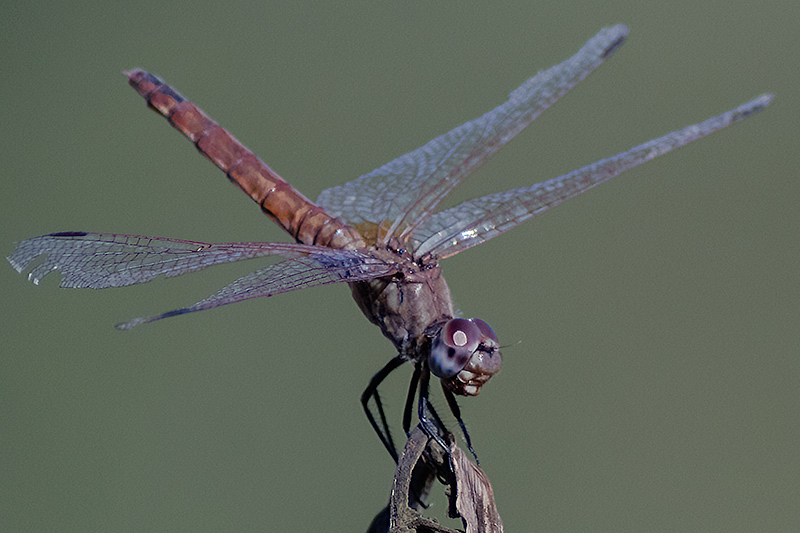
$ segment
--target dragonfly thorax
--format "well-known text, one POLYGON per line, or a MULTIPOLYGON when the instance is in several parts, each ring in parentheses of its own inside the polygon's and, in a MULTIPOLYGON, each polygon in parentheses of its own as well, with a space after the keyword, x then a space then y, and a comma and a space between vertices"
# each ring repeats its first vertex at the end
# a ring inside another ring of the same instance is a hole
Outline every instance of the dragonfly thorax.
POLYGON ((367 318, 380 327, 383 334, 392 341, 399 353, 409 360, 425 362, 434 375, 442 379, 446 388, 455 394, 469 396, 477 395, 481 386, 499 370, 501 360, 497 338, 487 323, 479 319, 454 318, 455 313, 449 289, 438 264, 434 262, 420 264, 407 254, 386 250, 374 249, 369 252, 382 260, 398 265, 398 274, 350 284, 354 298, 367 318))
POLYGON ((391 340, 399 352, 405 355, 411 360, 419 360, 426 356, 430 343, 430 325, 443 323, 453 318, 454 310, 449 289, 439 266, 434 263, 421 266, 406 254, 396 253, 390 250, 372 249, 369 253, 386 262, 396 265, 397 273, 367 281, 350 284, 353 296, 364 314, 371 322, 379 326, 384 336, 391 340))

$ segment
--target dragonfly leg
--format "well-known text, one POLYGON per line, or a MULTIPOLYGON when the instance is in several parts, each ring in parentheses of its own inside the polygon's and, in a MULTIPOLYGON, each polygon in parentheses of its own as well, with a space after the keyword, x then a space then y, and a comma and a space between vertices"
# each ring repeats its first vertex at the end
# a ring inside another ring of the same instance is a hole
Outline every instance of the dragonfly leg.
POLYGON ((374 374, 361 396, 361 402, 365 413, 373 429, 395 462, 396 464, 399 458, 396 446, 393 440, 378 391, 378 388, 388 375, 407 360, 402 355, 398 355, 392 359, 380 370, 374 374), (376 407, 380 421, 380 425, 375 418, 372 411, 369 406, 370 398, 374 398, 376 407))
POLYGON ((429 400, 429 387, 430 371, 426 365, 421 371, 418 410, 418 415, 421 427, 424 431, 449 453, 451 448, 444 440, 441 435, 446 430, 442 421, 438 414, 433 407, 429 400), (433 420, 429 419, 428 414, 432 416, 433 420))
POLYGON ((442 387, 444 395, 447 401, 452 414, 454 415, 459 425, 466 442, 468 449, 475 459, 476 464, 480 465, 477 455, 471 443, 471 440, 462 418, 460 408, 453 393, 444 386, 444 382, 442 382, 442 387))
POLYGON ((414 372, 410 383, 403 416, 403 429, 408 437, 410 434, 412 413, 414 401, 416 397, 417 389, 420 379, 422 367, 421 363, 417 362, 414 366, 414 372))

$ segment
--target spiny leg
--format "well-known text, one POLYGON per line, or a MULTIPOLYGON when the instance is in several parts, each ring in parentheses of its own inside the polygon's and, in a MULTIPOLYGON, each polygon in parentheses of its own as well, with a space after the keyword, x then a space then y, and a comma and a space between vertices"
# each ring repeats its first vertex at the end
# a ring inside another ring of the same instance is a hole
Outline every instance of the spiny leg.
POLYGON ((398 462, 398 454, 397 449, 393 441, 389 427, 378 391, 378 388, 389 374, 403 364, 406 360, 402 355, 398 355, 393 358, 380 370, 374 374, 361 396, 361 402, 365 413, 373 429, 395 462, 398 462), (380 426, 377 422, 369 406, 369 402, 370 398, 375 398, 376 407, 380 418, 380 426))
POLYGON ((411 422, 413 406, 420 378, 422 364, 417 361, 414 365, 414 372, 412 376, 404 409, 403 420, 403 428, 407 436, 410 435, 411 422))
POLYGON ((480 464, 475 451, 472 446, 470 437, 462 418, 460 408, 457 403, 456 399, 452 392, 446 388, 443 381, 442 384, 442 389, 452 414, 454 415, 460 427, 468 448, 475 459, 476 464, 480 464))
MULTIPOLYGON (((410 435, 411 421, 413 406, 418 384, 419 384, 422 371, 422 363, 416 363, 414 373, 409 386, 409 390, 404 411, 403 426, 407 436, 410 435)), ((433 406, 428 400, 426 395, 427 409, 433 417, 439 429, 442 434, 446 433, 446 427, 433 406)))
MULTIPOLYGON (((422 367, 422 363, 416 362, 414 365, 414 371, 409 386, 407 397, 404 408, 403 421, 403 428, 407 438, 412 434, 410 428, 414 402, 416 398, 417 389, 420 379, 422 367)), ((409 491, 409 499, 413 499, 420 506, 426 510, 429 506, 419 495, 416 491, 409 491)))
POLYGON ((449 453, 450 447, 441 436, 446 430, 441 419, 433 407, 429 400, 429 387, 430 371, 426 364, 421 370, 418 412, 420 424, 424 431, 449 453), (428 417, 428 412, 433 416, 433 422, 428 417))

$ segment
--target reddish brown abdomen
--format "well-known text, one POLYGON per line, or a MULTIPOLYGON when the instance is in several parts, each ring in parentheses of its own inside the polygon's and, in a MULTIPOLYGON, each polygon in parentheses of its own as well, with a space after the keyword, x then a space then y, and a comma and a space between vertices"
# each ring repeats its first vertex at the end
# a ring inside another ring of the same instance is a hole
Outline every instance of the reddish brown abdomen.
POLYGON ((148 105, 166 118, 177 129, 193 142, 199 151, 220 169, 249 196, 258 203, 262 210, 274 221, 300 243, 352 249, 366 246, 358 232, 338 219, 329 215, 289 184, 227 131, 221 127, 196 106, 156 76, 139 69, 126 72, 130 85, 147 100, 148 105))

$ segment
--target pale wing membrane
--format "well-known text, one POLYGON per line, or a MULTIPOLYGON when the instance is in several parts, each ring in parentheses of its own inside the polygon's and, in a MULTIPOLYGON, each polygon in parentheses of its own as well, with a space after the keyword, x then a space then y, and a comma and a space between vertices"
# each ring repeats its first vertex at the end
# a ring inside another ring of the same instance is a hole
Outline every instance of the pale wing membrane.
POLYGON ((136 326, 174 316, 201 311, 253 298, 270 296, 286 292, 332 283, 364 281, 378 277, 393 274, 396 270, 394 266, 382 260, 356 251, 327 249, 326 251, 280 262, 242 277, 208 297, 190 306, 149 317, 141 317, 115 326, 119 329, 130 329, 136 326))
POLYGON ((414 232, 411 239, 411 246, 418 258, 428 254, 443 258, 451 256, 467 248, 477 245, 514 227, 549 208, 577 195, 616 176, 624 171, 716 131, 762 110, 772 99, 772 94, 759 97, 735 109, 627 150, 617 155, 597 162, 559 177, 527 187, 494 194, 468 201, 434 215, 414 232))
POLYGON ((585 44, 573 57, 532 77, 511 93, 507 101, 494 109, 430 141, 425 145, 394 160, 357 179, 322 192, 316 202, 328 212, 352 224, 389 221, 393 223, 390 233, 410 223, 418 223, 431 213, 446 194, 574 86, 602 63, 624 40, 628 30, 623 24, 602 30, 585 44))
POLYGON ((161 275, 169 277, 203 269, 213 265, 272 255, 278 255, 289 258, 327 250, 327 248, 287 243, 207 243, 132 235, 77 232, 63 232, 32 238, 20 242, 8 260, 19 274, 34 264, 28 278, 37 285, 43 277, 54 272, 61 272, 61 286, 71 288, 100 288, 117 287, 147 282, 161 275), (39 256, 44 256, 40 262, 36 263, 39 256))

